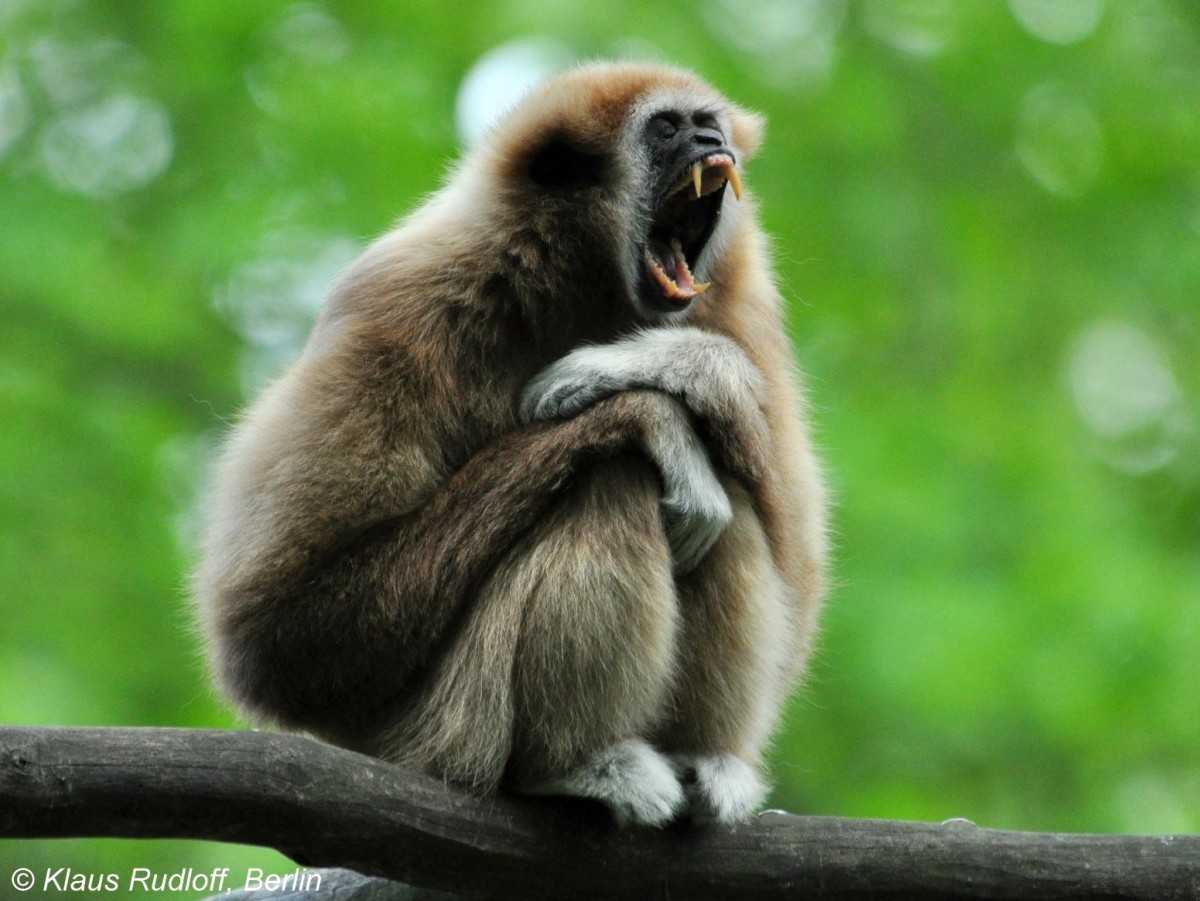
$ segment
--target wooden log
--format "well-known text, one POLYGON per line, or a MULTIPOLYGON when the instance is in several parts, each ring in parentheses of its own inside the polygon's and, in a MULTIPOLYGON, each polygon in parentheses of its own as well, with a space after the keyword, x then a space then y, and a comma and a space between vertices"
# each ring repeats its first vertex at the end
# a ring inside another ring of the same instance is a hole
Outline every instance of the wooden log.
POLYGON ((831 898, 1200 899, 1200 837, 1049 834, 982 829, 962 820, 942 824, 795 816, 770 811, 735 829, 681 823, 663 830, 616 830, 604 808, 581 801, 477 796, 384 762, 295 735, 217 730, 0 727, 0 838, 88 836, 203 839, 273 847, 305 866, 341 867, 422 887, 499 899, 762 899, 831 898))

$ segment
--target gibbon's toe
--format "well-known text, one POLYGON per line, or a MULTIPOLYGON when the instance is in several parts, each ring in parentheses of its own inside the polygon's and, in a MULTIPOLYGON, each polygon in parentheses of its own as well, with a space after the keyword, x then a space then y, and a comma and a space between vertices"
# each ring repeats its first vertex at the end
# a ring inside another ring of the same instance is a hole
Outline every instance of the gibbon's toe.
POLYGON ((660 827, 676 819, 685 807, 686 797, 673 764, 643 741, 632 739, 618 744, 599 752, 571 773, 522 788, 525 793, 543 795, 561 795, 588 798, 607 805, 619 826, 634 825, 660 827))
POLYGON ((684 773, 689 810, 693 821, 700 823, 715 822, 728 825, 744 822, 757 810, 766 797, 767 789, 751 766, 733 754, 716 753, 705 755, 687 755, 675 759, 676 767, 684 773))
POLYGON ((686 796, 674 769, 666 759, 643 742, 628 742, 612 750, 617 752, 608 763, 602 800, 611 810, 618 824, 622 826, 633 825, 660 827, 676 819, 685 807, 686 796))

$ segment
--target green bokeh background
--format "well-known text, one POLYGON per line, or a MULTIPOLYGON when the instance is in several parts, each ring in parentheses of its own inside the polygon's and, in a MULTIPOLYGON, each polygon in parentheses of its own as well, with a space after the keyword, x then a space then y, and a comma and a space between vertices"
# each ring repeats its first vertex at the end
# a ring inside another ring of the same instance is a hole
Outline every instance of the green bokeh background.
MULTIPOLYGON (((1200 828, 1200 9, 1190 0, 754 0, 460 3, 0 0, 0 723, 231 726, 235 722, 210 693, 189 621, 185 587, 206 460, 241 403, 298 347, 323 287, 356 250, 431 191, 461 147, 454 120, 460 85, 483 56, 522 61, 638 55, 685 64, 770 120, 768 140, 746 177, 760 199, 836 495, 837 588, 828 607, 820 656, 774 747, 775 806, 806 813, 939 820, 962 815, 988 826, 1043 830, 1194 832, 1200 828)), ((257 864, 284 874, 292 865, 273 853, 191 842, 0 842, 0 895, 14 866, 100 872, 257 864)))

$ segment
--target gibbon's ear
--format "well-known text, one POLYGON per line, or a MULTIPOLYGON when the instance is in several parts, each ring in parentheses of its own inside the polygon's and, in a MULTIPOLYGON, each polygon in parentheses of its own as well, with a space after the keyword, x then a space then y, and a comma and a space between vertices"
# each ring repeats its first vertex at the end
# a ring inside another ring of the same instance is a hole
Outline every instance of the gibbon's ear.
POLYGON ((591 148, 584 147, 565 135, 558 134, 550 136, 532 151, 527 170, 530 178, 539 185, 550 190, 559 191, 575 190, 598 186, 606 180, 611 164, 608 155, 591 148))
POLYGON ((761 114, 743 109, 739 107, 734 109, 732 117, 733 144, 742 152, 743 158, 748 158, 755 155, 764 137, 766 126, 766 118, 761 114))

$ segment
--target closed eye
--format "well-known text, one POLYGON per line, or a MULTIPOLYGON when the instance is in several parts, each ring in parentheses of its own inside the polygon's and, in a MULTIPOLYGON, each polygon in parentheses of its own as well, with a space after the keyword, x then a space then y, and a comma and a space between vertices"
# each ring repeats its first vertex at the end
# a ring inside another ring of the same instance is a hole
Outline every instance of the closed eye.
POLYGON ((666 140, 672 137, 677 133, 682 122, 681 118, 674 113, 664 112, 655 115, 648 121, 648 130, 652 136, 662 140, 666 140))

